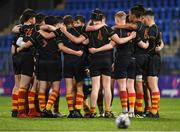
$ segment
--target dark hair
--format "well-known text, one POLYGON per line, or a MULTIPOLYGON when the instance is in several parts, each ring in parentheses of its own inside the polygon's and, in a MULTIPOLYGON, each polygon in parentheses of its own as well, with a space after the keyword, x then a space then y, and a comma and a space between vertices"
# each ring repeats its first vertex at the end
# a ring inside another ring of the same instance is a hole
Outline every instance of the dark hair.
POLYGON ((154 16, 154 13, 152 9, 149 9, 145 10, 145 11, 143 15, 148 16, 146 15, 150 16, 154 16))
POLYGON ((92 11, 91 15, 91 19, 94 20, 98 21, 102 21, 102 19, 105 15, 104 12, 99 9, 96 9, 92 11))
POLYGON ((142 4, 138 4, 134 7, 137 7, 138 10, 142 12, 146 11, 145 10, 144 6, 142 4))
POLYGON ((60 16, 56 16, 56 18, 58 22, 59 23, 63 23, 63 18, 60 16))
POLYGON ((144 13, 145 9, 143 5, 137 4, 139 5, 136 5, 130 9, 131 13, 137 17, 137 18, 141 17, 144 13))
POLYGON ((75 18, 75 21, 79 21, 78 20, 83 23, 85 23, 85 17, 81 15, 77 15, 75 18))
POLYGON ((36 12, 34 10, 30 9, 26 9, 22 14, 22 21, 25 22, 29 20, 31 18, 36 16, 36 12))
POLYGON ((45 24, 53 25, 57 24, 57 20, 56 17, 52 16, 46 16, 45 19, 45 24))
POLYGON ((35 18, 36 18, 36 23, 39 24, 43 21, 44 21, 44 20, 46 16, 44 14, 40 13, 38 14, 37 14, 35 18))
POLYGON ((63 17, 63 21, 66 26, 71 25, 69 24, 73 24, 74 20, 74 19, 71 15, 67 15, 63 17))

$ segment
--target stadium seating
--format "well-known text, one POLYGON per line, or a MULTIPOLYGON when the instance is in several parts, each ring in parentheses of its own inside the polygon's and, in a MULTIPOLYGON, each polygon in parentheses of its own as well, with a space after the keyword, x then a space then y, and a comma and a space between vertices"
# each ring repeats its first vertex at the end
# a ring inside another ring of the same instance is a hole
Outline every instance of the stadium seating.
MULTIPOLYGON (((136 3, 142 4, 146 7, 151 7, 155 12, 156 17, 156 21, 160 28, 163 33, 163 37, 165 44, 169 44, 170 42, 170 30, 171 28, 176 29, 178 28, 178 23, 174 24, 173 20, 174 21, 180 18, 180 8, 179 10, 180 5, 180 1, 178 0, 165 0, 161 1, 155 0, 148 1, 150 0, 135 0, 131 1, 119 0, 110 0, 112 1, 106 0, 84 0, 86 1, 78 0, 68 0, 66 5, 65 10, 50 10, 40 11, 46 14, 53 15, 58 15, 63 16, 66 14, 76 15, 77 14, 81 14, 85 16, 87 20, 89 20, 89 16, 91 11, 96 8, 99 8, 103 10, 107 16, 108 20, 107 22, 110 26, 114 24, 114 20, 113 19, 114 13, 118 11, 119 10, 123 10, 127 12, 133 5, 138 4, 136 3)), ((173 38, 177 38, 176 34, 174 34, 173 38)))
POLYGON ((179 70, 180 68, 180 62, 179 57, 173 56, 166 56, 168 57, 164 57, 163 60, 166 66, 167 70, 173 71, 174 70, 179 70))
MULTIPOLYGON (((73 15, 74 16, 78 14, 81 14, 85 16, 87 21, 88 19, 89 21, 89 17, 92 10, 96 8, 99 8, 103 10, 107 16, 107 22, 111 27, 114 23, 114 14, 119 10, 123 10, 127 12, 133 5, 138 4, 136 3, 142 4, 146 7, 151 8, 154 10, 156 18, 156 22, 159 26, 163 34, 163 39, 165 43, 166 44, 170 44, 170 30, 174 31, 173 36, 176 40, 177 35, 175 31, 176 30, 180 28, 179 23, 180 25, 180 0, 67 0, 67 2, 64 10, 43 10, 37 11, 50 15, 63 16, 67 14, 73 15)), ((4 51, 8 51, 10 48, 10 43, 12 36, 13 35, 6 35, 8 36, 4 36, 0 37, 0 50, 4 51)), ((165 63, 168 64, 170 69, 174 69, 179 68, 180 70, 180 62, 175 59, 172 58, 170 59, 165 58, 165 63)), ((3 58, 0 58, 2 62, 6 60, 1 56, 3 58)), ((2 65, 4 63, 0 63, 0 69, 1 69, 2 65)))
POLYGON ((12 63, 11 59, 11 55, 10 53, 11 49, 11 45, 12 35, 7 35, 5 36, 0 36, 0 61, 1 59, 0 66, 0 72, 3 73, 8 73, 10 67, 8 66, 10 66, 9 63, 12 63))

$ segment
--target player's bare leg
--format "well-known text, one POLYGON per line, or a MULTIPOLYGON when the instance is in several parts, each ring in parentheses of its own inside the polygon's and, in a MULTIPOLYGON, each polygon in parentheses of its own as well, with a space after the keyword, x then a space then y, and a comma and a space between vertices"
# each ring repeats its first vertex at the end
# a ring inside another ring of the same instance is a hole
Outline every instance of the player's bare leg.
POLYGON ((25 104, 28 90, 31 79, 31 77, 26 75, 21 75, 19 91, 18 96, 18 117, 21 118, 27 117, 25 108, 25 104))
POLYGON ((52 90, 49 95, 48 100, 44 113, 45 113, 47 117, 54 117, 54 115, 53 115, 51 110, 53 105, 54 105, 54 101, 55 102, 57 98, 59 93, 57 92, 59 92, 60 82, 61 81, 56 81, 52 82, 52 87, 51 85, 52 90))
POLYGON ((133 118, 134 117, 135 117, 134 113, 134 109, 135 105, 136 95, 134 87, 134 79, 127 79, 127 87, 128 93, 129 107, 129 117, 133 118))
POLYGON ((99 113, 100 117, 104 117, 104 113, 103 104, 103 97, 104 99, 103 91, 102 78, 101 80, 100 87, 98 95, 97 103, 99 111, 99 113))
POLYGON ((76 86, 77 90, 76 94, 75 105, 76 114, 76 118, 82 118, 83 117, 80 111, 81 111, 83 104, 84 93, 83 92, 83 82, 81 81, 79 82, 77 82, 76 86))
POLYGON ((102 82, 104 91, 105 105, 105 117, 108 118, 113 117, 113 114, 111 112, 111 101, 112 97, 111 92, 111 76, 103 75, 102 76, 102 82))
POLYGON ((135 109, 135 113, 137 117, 142 117, 143 107, 143 101, 144 95, 143 88, 142 75, 137 75, 136 78, 135 86, 136 92, 136 98, 135 109))
POLYGON ((74 86, 73 79, 71 78, 65 78, 66 86, 66 97, 69 113, 68 118, 74 118, 74 104, 73 101, 74 103, 73 98, 73 90, 74 86))
POLYGON ((15 82, 12 92, 12 115, 10 116, 14 117, 17 117, 18 111, 18 93, 20 82, 20 75, 14 75, 15 82))
POLYGON ((127 113, 128 112, 128 108, 127 104, 128 98, 126 87, 126 78, 122 79, 118 79, 117 81, 119 89, 119 95, 121 103, 122 111, 122 113, 127 113))
MULTIPOLYGON (((39 106, 42 113, 43 111, 44 109, 45 111, 46 105, 46 91, 48 84, 48 82, 46 81, 39 81, 39 92, 38 96, 39 102, 39 106)), ((42 116, 44 116, 43 114, 42 116)))
POLYGON ((144 99, 145 106, 144 111, 144 116, 148 116, 150 112, 151 106, 151 98, 150 91, 147 81, 143 83, 144 99))
POLYGON ((148 76, 147 78, 150 90, 151 90, 151 97, 152 101, 151 112, 153 117, 155 117, 159 118, 158 109, 159 111, 160 98, 160 94, 158 84, 158 77, 156 76, 148 76))
POLYGON ((40 115, 36 110, 35 104, 35 100, 36 92, 38 90, 36 90, 38 82, 36 78, 36 76, 34 76, 33 80, 33 84, 31 88, 29 89, 28 96, 28 100, 29 110, 28 117, 40 117, 40 115))
POLYGON ((91 103, 90 101, 91 105, 91 109, 90 107, 92 117, 96 116, 95 115, 95 109, 98 96, 98 94, 100 87, 100 78, 102 77, 98 76, 94 76, 96 77, 92 77, 92 86, 91 97, 90 95, 91 103))

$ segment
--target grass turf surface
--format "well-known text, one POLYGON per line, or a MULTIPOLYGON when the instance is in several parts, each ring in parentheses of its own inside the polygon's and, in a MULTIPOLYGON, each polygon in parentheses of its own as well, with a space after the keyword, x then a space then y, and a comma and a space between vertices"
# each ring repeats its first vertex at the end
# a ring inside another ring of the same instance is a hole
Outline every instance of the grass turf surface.
MULTIPOLYGON (((82 119, 78 119, 56 118, 52 119, 46 118, 36 118, 30 119, 28 118, 24 119, 12 118, 11 115, 11 98, 9 97, 0 97, 0 131, 4 130, 9 131, 15 131, 13 130, 22 131, 29 131, 33 130, 42 131, 46 130, 47 131, 65 131, 99 131, 115 131, 120 130, 125 131, 123 130, 134 131, 180 131, 180 99, 176 98, 176 99, 163 98, 161 99, 160 114, 161 118, 159 119, 150 119, 146 118, 142 119, 131 119, 131 124, 129 128, 127 129, 117 129, 115 125, 115 119, 108 119, 102 118, 88 119, 86 118, 82 119)), ((113 104, 113 106, 112 111, 116 113, 117 115, 120 111, 119 106, 120 105, 119 98, 115 98, 113 104)), ((68 114, 65 98, 60 98, 60 106, 61 112, 68 114)))

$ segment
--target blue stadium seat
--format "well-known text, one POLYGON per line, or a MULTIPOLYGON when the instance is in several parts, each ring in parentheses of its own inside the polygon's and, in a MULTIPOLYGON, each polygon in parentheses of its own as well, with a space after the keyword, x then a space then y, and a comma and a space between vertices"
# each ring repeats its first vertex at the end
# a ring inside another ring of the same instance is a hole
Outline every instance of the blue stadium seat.
MULTIPOLYGON (((58 15, 63 16, 67 14, 75 15, 80 14, 84 15, 88 21, 91 11, 96 8, 99 8, 103 10, 107 15, 108 20, 108 24, 113 25, 114 23, 114 13, 120 10, 124 10, 128 11, 131 7, 138 3, 140 4, 144 4, 145 7, 149 8, 149 7, 153 9, 155 13, 156 17, 156 21, 160 28, 163 33, 163 38, 165 42, 167 45, 170 41, 170 33, 169 35, 170 27, 170 21, 174 19, 180 19, 180 0, 110 0, 112 1, 106 0, 67 0, 67 2, 64 10, 44 10, 40 11, 48 15, 58 15)), ((173 25, 172 23, 174 29, 180 28, 179 24, 175 24, 173 21, 173 25)), ((0 46, 1 47, 7 47, 3 45, 5 44, 4 40, 2 40, 0 46)), ((174 33, 174 36, 176 36, 176 33, 174 33)), ((0 39, 1 41, 1 36, 0 39)))
MULTIPOLYGON (((170 42, 170 34, 171 22, 173 19, 172 28, 173 30, 178 29, 180 30, 180 27, 178 22, 177 24, 178 19, 180 22, 180 0, 127 0, 110 0, 112 1, 106 0, 68 0, 64 10, 44 10, 40 11, 48 15, 58 15, 63 16, 67 14, 75 15, 80 14, 81 14, 85 16, 88 21, 92 10, 98 7, 99 8, 103 10, 107 16, 107 22, 109 26, 110 26, 114 25, 114 13, 120 10, 128 11, 131 7, 138 3, 144 4, 144 6, 150 8, 148 7, 153 8, 156 16, 156 21, 160 29, 163 33, 163 39, 165 44, 169 44, 170 42)), ((0 52, 2 51, 1 50, 9 52, 10 50, 11 37, 13 36, 9 35, 7 36, 1 36, 0 39, 0 52)), ((168 68, 173 70, 176 69, 180 69, 180 62, 176 59, 174 59, 171 57, 165 59, 165 64, 168 68)), ((5 56, 0 55, 0 70, 2 69, 5 62, 6 61, 5 56)), ((175 31, 173 34, 176 39, 177 35, 175 31)))
POLYGON ((177 4, 177 7, 180 7, 180 1, 178 0, 176 0, 177 4))
POLYGON ((170 44, 170 36, 168 32, 163 32, 163 40, 165 44, 165 45, 170 44))
POLYGON ((169 20, 165 20, 167 21, 163 21, 165 22, 163 23, 165 27, 166 28, 162 31, 169 32, 170 30, 170 26, 171 22, 169 20))
POLYGON ((165 29, 165 25, 163 21, 162 20, 158 20, 157 22, 156 20, 156 23, 159 27, 161 31, 164 31, 165 29))
POLYGON ((175 17, 177 20, 177 17, 180 21, 180 7, 176 7, 178 8, 175 8, 175 17))

